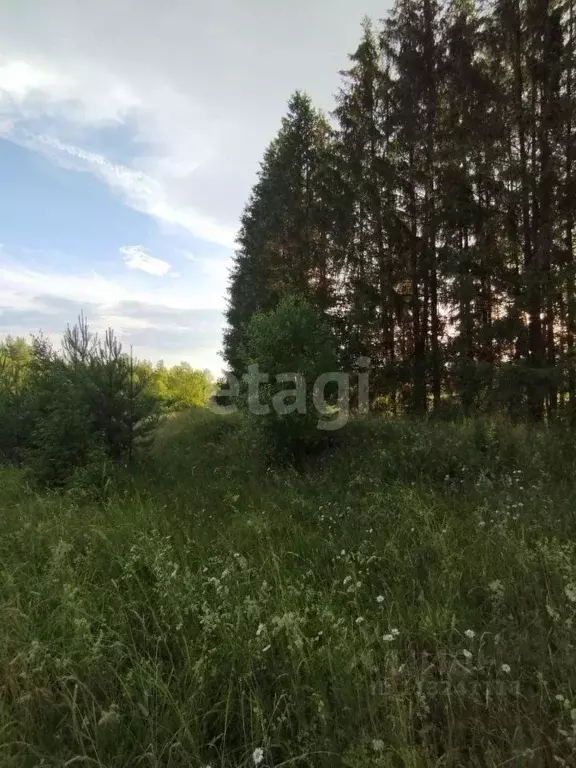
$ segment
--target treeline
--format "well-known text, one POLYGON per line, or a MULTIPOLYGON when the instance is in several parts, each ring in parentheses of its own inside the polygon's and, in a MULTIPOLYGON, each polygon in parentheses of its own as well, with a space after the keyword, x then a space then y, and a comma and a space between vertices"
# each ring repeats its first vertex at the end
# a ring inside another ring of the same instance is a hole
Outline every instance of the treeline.
POLYGON ((574 138, 576 133, 575 0, 494 0, 487 2, 400 0, 378 28, 365 21, 362 38, 345 73, 331 120, 320 113, 303 93, 294 94, 279 132, 264 155, 258 179, 244 213, 230 286, 224 354, 231 370, 241 374, 246 329, 254 312, 272 310, 285 294, 300 294, 322 311, 336 333, 342 366, 352 370, 357 357, 371 358, 371 393, 390 410, 421 413, 444 406, 466 414, 505 409, 513 418, 546 419, 561 417, 576 422, 576 371, 574 362, 576 327, 574 236, 576 201, 574 138))
POLYGON ((68 327, 63 337, 60 350, 55 350, 43 336, 33 337, 31 341, 9 337, 0 343, 0 463, 9 463, 29 467, 38 480, 50 485, 61 485, 80 472, 105 472, 105 466, 130 465, 136 451, 145 448, 150 442, 152 430, 160 416, 170 410, 195 405, 204 406, 214 388, 208 371, 196 371, 185 363, 169 368, 160 363, 155 366, 148 362, 139 362, 125 352, 111 328, 102 337, 90 331, 87 321, 82 315, 73 327, 68 327))

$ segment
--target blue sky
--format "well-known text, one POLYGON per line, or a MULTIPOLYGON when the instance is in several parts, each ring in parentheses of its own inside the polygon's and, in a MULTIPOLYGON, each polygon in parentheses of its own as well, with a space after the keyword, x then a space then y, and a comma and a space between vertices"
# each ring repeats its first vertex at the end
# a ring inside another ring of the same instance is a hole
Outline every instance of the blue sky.
POLYGON ((346 66, 346 54, 357 44, 362 13, 381 15, 386 9, 377 0, 365 0, 363 9, 355 0, 299 0, 289 4, 283 2, 216 0, 209 4, 188 0, 172 0, 168 11, 152 0, 105 0, 93 5, 71 0, 21 0, 3 7, 0 47, 0 336, 43 332, 56 342, 67 325, 83 310, 96 331, 112 325, 125 344, 132 344, 138 357, 175 363, 184 360, 218 374, 224 364, 219 356, 227 282, 239 217, 254 180, 260 157, 276 131, 290 93, 297 88, 308 90, 320 106, 331 109, 340 69, 346 66))

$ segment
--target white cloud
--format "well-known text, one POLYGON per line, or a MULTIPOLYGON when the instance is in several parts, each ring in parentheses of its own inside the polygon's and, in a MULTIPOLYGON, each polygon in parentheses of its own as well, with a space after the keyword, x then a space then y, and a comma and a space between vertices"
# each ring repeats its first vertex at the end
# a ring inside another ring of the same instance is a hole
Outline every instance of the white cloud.
POLYGON ((123 122, 133 112, 141 108, 141 100, 128 85, 104 74, 91 83, 92 87, 88 92, 83 92, 82 81, 86 74, 80 67, 69 71, 31 60, 1 58, 0 63, 0 111, 5 117, 10 115, 13 124, 41 116, 58 117, 79 125, 94 125, 123 122))
MULTIPOLYGON (((208 283, 191 284, 187 281, 162 281, 152 290, 142 290, 138 284, 138 276, 133 273, 111 277, 92 272, 76 275, 44 267, 32 269, 0 249, 0 336, 7 334, 27 336, 40 330, 57 346, 67 323, 73 323, 80 311, 84 311, 93 330, 101 333, 109 326, 114 328, 123 344, 134 345, 136 356, 157 360, 162 358, 171 364, 186 359, 198 367, 206 367, 218 374, 222 365, 218 352, 223 322, 218 288, 208 283)), ((132 247, 131 254, 137 256, 140 248, 132 247)))
POLYGON ((103 310, 111 311, 123 302, 137 302, 179 310, 202 309, 222 309, 224 304, 219 285, 209 281, 162 281, 152 290, 142 287, 134 274, 128 273, 125 278, 121 276, 107 277, 95 272, 72 274, 47 268, 43 269, 30 268, 0 250, 0 308, 29 309, 38 306, 37 297, 49 297, 100 306, 103 310))
POLYGON ((110 124, 127 126, 132 140, 122 161, 132 172, 141 172, 162 190, 158 200, 145 211, 189 230, 198 236, 229 246, 265 146, 277 130, 290 93, 298 87, 307 90, 320 105, 330 110, 339 81, 338 71, 347 65, 347 55, 359 42, 361 17, 365 13, 382 14, 382 0, 295 0, 290 4, 256 0, 241 4, 234 0, 175 0, 165 14, 156 0, 101 0, 97 3, 80 3, 75 0, 53 0, 49 5, 36 2, 33 14, 28 3, 9 3, 0 28, 0 128, 6 136, 24 127, 36 129, 38 119, 57 122, 44 130, 54 140, 90 148, 90 129, 110 124))
POLYGON ((161 259, 151 256, 141 245, 134 245, 120 247, 120 251, 128 268, 142 271, 155 276, 164 276, 171 270, 171 265, 167 262, 161 259))
POLYGON ((142 172, 117 163, 113 163, 101 154, 88 151, 46 135, 32 134, 24 128, 18 131, 12 130, 10 138, 20 144, 51 157, 55 162, 78 171, 90 172, 104 181, 133 208, 168 224, 179 225, 200 239, 216 243, 228 248, 233 248, 236 234, 233 228, 220 225, 213 219, 200 215, 190 208, 174 206, 170 203, 166 190, 159 181, 142 172))
POLYGON ((191 252, 179 250, 179 253, 189 261, 198 265, 202 271, 203 274, 221 284, 225 285, 228 279, 232 265, 232 258, 210 258, 203 256, 199 256, 191 252))
POLYGON ((193 125, 200 115, 179 93, 165 85, 160 96, 149 93, 147 100, 142 100, 130 86, 104 72, 90 79, 88 88, 80 70, 74 69, 76 78, 62 72, 24 61, 0 59, 0 135, 8 139, 49 156, 55 161, 68 167, 93 173, 121 195, 128 205, 169 224, 183 227, 199 238, 234 248, 235 228, 226 225, 182 202, 182 195, 174 195, 169 181, 186 179, 204 162, 209 161, 212 151, 207 141, 195 132, 193 125), (104 155, 87 150, 50 133, 37 134, 28 130, 29 121, 42 117, 59 119, 58 130, 74 133, 81 127, 83 131, 109 124, 122 124, 132 121, 136 132, 133 148, 140 151, 132 167, 112 162, 104 155))
POLYGON ((154 324, 148 319, 125 316, 120 314, 112 313, 114 314, 104 314, 99 317, 100 329, 112 327, 116 332, 123 334, 136 330, 146 330, 154 327, 154 324))
POLYGON ((88 303, 98 303, 104 306, 114 306, 120 302, 131 298, 130 292, 114 281, 105 279, 96 273, 77 275, 34 270, 8 261, 3 257, 0 266, 0 283, 3 288, 0 301, 0 308, 4 307, 24 309, 34 307, 36 296, 48 296, 88 303))
POLYGON ((0 91, 4 99, 12 98, 22 104, 34 94, 50 90, 58 100, 66 97, 68 90, 66 80, 60 80, 48 71, 37 68, 24 61, 4 61, 0 66, 0 91))

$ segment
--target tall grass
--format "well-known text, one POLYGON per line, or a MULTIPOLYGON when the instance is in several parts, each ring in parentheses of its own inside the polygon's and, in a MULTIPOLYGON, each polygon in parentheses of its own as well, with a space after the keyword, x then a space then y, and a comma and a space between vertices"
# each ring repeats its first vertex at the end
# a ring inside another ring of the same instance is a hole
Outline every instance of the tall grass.
POLYGON ((0 477, 0 766, 19 766, 264 766, 387 767, 573 765, 576 760, 576 506, 575 454, 568 436, 547 431, 477 422, 459 425, 365 421, 353 424, 328 454, 315 458, 306 473, 268 466, 238 420, 199 413, 161 428, 154 453, 131 482, 111 488, 97 501, 80 488, 58 495, 38 495, 22 473, 4 469, 0 477))

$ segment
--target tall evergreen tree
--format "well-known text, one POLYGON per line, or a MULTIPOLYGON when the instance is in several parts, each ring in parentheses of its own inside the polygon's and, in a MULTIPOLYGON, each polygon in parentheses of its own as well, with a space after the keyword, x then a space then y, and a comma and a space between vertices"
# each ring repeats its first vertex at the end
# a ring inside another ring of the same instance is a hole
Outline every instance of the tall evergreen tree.
POLYGON ((395 400, 398 387, 397 350, 397 327, 402 318, 403 300, 395 288, 399 274, 398 261, 402 243, 403 226, 396 213, 394 202, 395 170, 391 155, 392 129, 391 116, 392 112, 389 61, 369 21, 364 20, 362 40, 356 52, 350 57, 352 65, 350 69, 342 73, 344 81, 338 97, 338 104, 334 114, 338 121, 336 152, 339 162, 340 182, 343 193, 339 218, 345 225, 342 242, 341 277, 343 284, 341 307, 346 330, 347 358, 350 363, 358 356, 368 356, 372 362, 372 369, 377 378, 377 388, 395 400))
POLYGON ((238 241, 239 245, 231 275, 229 305, 227 315, 229 326, 224 343, 225 357, 232 370, 240 370, 243 332, 255 311, 267 311, 275 307, 282 295, 297 294, 309 297, 322 311, 328 311, 332 302, 332 267, 329 244, 330 227, 329 180, 331 145, 331 132, 325 117, 313 108, 309 97, 298 92, 290 99, 288 113, 277 136, 266 151, 257 182, 243 216, 238 241))
POLYGON ((278 136, 267 151, 257 183, 243 219, 238 252, 230 286, 226 355, 231 368, 237 369, 244 327, 255 310, 274 308, 283 292, 300 293, 334 320, 347 366, 360 354, 372 358, 372 393, 422 414, 445 398, 456 399, 465 413, 504 406, 512 416, 540 420, 568 412, 576 424, 576 313, 574 239, 576 192, 574 165, 575 68, 574 63, 574 0, 398 0, 378 32, 367 22, 337 98, 334 136, 305 96, 295 95, 278 136))

